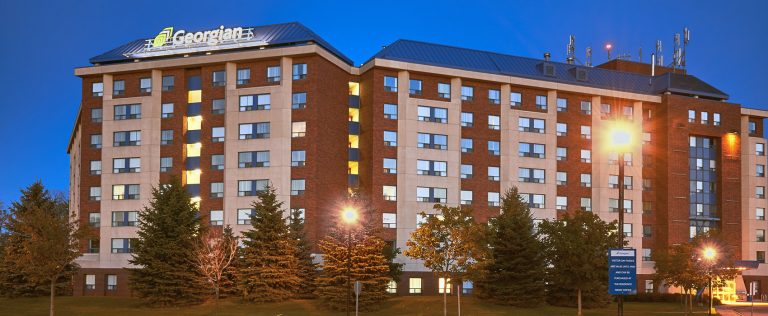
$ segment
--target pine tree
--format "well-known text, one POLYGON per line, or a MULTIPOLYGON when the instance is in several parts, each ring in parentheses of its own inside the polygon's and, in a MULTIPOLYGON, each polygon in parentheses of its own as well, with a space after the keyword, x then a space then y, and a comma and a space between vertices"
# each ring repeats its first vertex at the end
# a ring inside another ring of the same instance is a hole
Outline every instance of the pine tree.
POLYGON ((290 215, 290 221, 288 226, 290 238, 296 242, 297 252, 296 257, 298 260, 298 273, 300 285, 296 290, 295 297, 305 299, 315 298, 315 292, 316 287, 315 280, 317 273, 317 264, 314 263, 311 251, 311 246, 306 238, 304 221, 301 217, 301 210, 294 210, 290 215))
POLYGON ((292 297, 300 283, 296 244, 295 240, 291 239, 288 228, 284 221, 282 208, 283 202, 278 201, 273 188, 269 187, 257 194, 259 200, 252 203, 253 211, 251 215, 251 229, 242 233, 243 237, 243 246, 241 250, 241 261, 237 278, 244 299, 253 302, 275 302, 284 301, 292 297))
POLYGON ((133 255, 129 262, 137 267, 128 269, 131 273, 130 281, 133 290, 150 305, 159 306, 175 306, 199 303, 205 298, 207 286, 195 263, 195 243, 203 232, 195 203, 177 178, 172 178, 169 183, 161 185, 152 189, 152 198, 147 206, 140 211, 138 237, 132 245, 133 255))
POLYGON ((544 254, 544 247, 534 226, 532 217, 528 205, 519 198, 517 188, 512 188, 506 192, 502 200, 501 215, 493 220, 488 230, 488 260, 482 264, 483 269, 482 278, 474 283, 478 296, 496 303, 521 307, 535 307, 544 303, 545 291, 545 285, 544 281, 546 264, 544 254))

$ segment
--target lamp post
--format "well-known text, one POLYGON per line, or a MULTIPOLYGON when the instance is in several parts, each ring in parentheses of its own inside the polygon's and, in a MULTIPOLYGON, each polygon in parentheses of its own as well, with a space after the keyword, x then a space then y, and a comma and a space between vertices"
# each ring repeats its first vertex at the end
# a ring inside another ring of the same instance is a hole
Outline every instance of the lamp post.
POLYGON ((709 264, 709 268, 708 272, 709 280, 710 302, 709 304, 708 315, 712 315, 713 303, 713 293, 714 295, 713 287, 712 268, 714 264, 714 260, 717 255, 716 249, 710 247, 706 247, 703 251, 703 257, 707 260, 709 264))
POLYGON ((350 288, 351 290, 351 270, 352 266, 351 257, 352 229, 352 225, 356 223, 358 215, 356 210, 352 208, 348 207, 342 211, 342 219, 346 225, 347 231, 347 239, 346 243, 347 249, 347 285, 346 289, 347 291, 346 314, 348 316, 350 315, 351 296, 350 288))
MULTIPOLYGON (((625 213, 624 202, 625 188, 624 184, 625 172, 625 152, 630 151, 633 141, 633 134, 628 126, 617 121, 614 126, 610 129, 610 142, 609 147, 617 152, 619 169, 618 180, 618 197, 619 209, 618 220, 619 242, 618 248, 624 249, 624 217, 625 213)), ((619 295, 618 300, 618 315, 623 316, 623 296, 619 295)))

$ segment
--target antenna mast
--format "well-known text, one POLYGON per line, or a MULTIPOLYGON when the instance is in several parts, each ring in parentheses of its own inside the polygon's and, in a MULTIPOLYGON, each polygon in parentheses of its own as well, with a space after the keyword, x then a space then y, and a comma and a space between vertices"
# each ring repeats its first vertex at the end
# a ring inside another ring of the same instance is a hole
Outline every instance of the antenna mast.
POLYGON ((567 52, 566 56, 567 56, 566 60, 568 64, 573 64, 575 60, 575 36, 570 34, 569 38, 569 42, 567 46, 567 52))
POLYGON ((586 66, 588 67, 592 67, 592 51, 591 47, 587 47, 586 50, 586 66))
POLYGON ((684 27, 683 34, 683 43, 681 57, 681 67, 684 71, 686 67, 686 48, 690 40, 690 30, 686 27, 684 27))
POLYGON ((657 40, 656 45, 656 49, 655 53, 656 59, 656 65, 661 66, 663 66, 663 61, 662 46, 662 42, 661 40, 657 40))

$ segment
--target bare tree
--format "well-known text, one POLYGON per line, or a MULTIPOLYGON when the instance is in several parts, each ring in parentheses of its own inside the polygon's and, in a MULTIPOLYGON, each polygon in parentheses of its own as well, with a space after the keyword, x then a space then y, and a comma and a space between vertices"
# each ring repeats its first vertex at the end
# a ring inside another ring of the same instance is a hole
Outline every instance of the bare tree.
POLYGON ((213 285, 216 304, 218 304, 221 283, 223 276, 235 259, 238 245, 236 236, 235 238, 231 228, 228 224, 223 230, 215 229, 210 229, 205 232, 198 241, 195 248, 195 263, 207 282, 213 285))

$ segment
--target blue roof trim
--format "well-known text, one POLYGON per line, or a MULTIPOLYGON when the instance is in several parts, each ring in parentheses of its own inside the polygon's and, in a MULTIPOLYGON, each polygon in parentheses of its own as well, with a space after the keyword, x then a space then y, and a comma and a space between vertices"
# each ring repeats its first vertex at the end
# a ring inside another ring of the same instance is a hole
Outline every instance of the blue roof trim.
MULTIPOLYGON (((303 45, 311 41, 316 43, 349 65, 353 65, 353 61, 327 42, 321 37, 299 22, 284 23, 260 26, 253 27, 254 39, 266 41, 269 46, 292 45, 303 45)), ((128 43, 109 51, 94 57, 89 60, 92 64, 101 63, 107 63, 129 61, 128 54, 137 52, 144 47, 146 39, 139 39, 128 43)))
POLYGON ((697 95, 721 99, 727 99, 728 95, 707 84, 695 77, 678 74, 669 74, 653 77, 649 75, 576 65, 550 61, 545 62, 555 67, 555 76, 544 75, 541 70, 543 60, 451 46, 401 39, 387 46, 372 57, 369 61, 375 58, 422 64, 450 68, 563 83, 628 92, 653 95, 668 91, 673 92, 697 95), (582 67, 588 71, 588 80, 582 81, 577 79, 573 69, 582 67))

